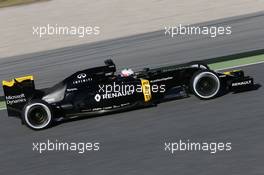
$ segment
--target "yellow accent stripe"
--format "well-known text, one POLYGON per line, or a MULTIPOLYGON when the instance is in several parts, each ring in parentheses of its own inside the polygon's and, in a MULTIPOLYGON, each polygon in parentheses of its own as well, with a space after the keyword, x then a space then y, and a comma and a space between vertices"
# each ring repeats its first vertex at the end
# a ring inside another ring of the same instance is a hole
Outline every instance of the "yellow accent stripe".
POLYGON ((231 75, 231 72, 224 72, 223 74, 227 75, 231 75))
POLYGON ((144 98, 145 102, 146 102, 150 101, 152 97, 151 92, 151 91, 150 87, 151 89, 149 81, 144 79, 141 79, 142 88, 144 96, 144 98))
POLYGON ((33 81, 34 80, 33 76, 24 76, 26 77, 21 77, 13 79, 10 81, 2 81, 2 85, 5 86, 11 87, 14 86, 14 85, 16 81, 20 83, 24 81, 29 80, 33 81))
POLYGON ((233 71, 224 72, 225 75, 230 75, 234 72, 238 72, 242 70, 231 70, 233 71))

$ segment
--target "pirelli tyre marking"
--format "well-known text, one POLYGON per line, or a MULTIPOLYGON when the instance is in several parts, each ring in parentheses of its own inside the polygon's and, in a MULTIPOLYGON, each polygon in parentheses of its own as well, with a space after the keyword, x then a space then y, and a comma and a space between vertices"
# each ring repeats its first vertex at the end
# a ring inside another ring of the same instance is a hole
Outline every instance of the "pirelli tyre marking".
POLYGON ((150 84, 148 80, 144 79, 141 79, 142 89, 142 90, 144 97, 144 101, 146 102, 150 101, 152 97, 151 92, 150 84))

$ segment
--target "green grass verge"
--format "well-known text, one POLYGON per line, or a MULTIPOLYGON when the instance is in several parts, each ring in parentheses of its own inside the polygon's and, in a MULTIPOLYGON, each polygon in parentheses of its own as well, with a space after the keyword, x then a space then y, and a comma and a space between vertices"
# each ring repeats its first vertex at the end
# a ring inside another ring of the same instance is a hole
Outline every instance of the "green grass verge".
POLYGON ((47 1, 45 0, 0 0, 0 8, 5 7, 19 5, 27 4, 36 2, 47 1))
POLYGON ((248 57, 232 60, 220 62, 216 62, 216 63, 209 64, 209 67, 214 70, 218 70, 227 68, 241 66, 246 65, 255 64, 259 63, 264 62, 264 54, 261 54, 259 55, 248 57))
POLYGON ((0 102, 0 109, 5 109, 6 107, 6 106, 5 102, 0 102))

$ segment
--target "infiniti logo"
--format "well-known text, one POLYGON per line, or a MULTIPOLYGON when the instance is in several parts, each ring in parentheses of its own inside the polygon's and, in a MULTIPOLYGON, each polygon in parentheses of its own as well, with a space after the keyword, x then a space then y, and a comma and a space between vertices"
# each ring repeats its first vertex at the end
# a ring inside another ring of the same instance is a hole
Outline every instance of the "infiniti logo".
POLYGON ((86 78, 87 75, 84 73, 82 73, 77 76, 78 79, 82 79, 86 78))

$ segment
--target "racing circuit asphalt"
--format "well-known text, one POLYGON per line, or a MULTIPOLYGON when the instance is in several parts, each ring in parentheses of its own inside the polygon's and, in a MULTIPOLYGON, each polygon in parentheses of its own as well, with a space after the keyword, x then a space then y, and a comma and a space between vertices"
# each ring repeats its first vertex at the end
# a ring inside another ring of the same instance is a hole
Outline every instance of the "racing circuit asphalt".
MULTIPOLYGON (((5 111, 0 111, 0 174, 61 174, 65 175, 76 174, 140 174, 163 175, 180 174, 209 175, 215 174, 250 175, 263 174, 264 153, 263 149, 264 143, 264 122, 263 118, 264 112, 264 91, 263 87, 258 90, 237 94, 231 94, 209 101, 201 101, 194 97, 164 103, 155 107, 116 114, 64 123, 50 129, 36 132, 20 125, 20 121, 14 118, 8 118, 5 111), (46 141, 47 139, 71 142, 92 142, 96 141, 101 143, 100 151, 81 154, 70 152, 52 152, 40 154, 32 151, 32 142, 46 141), (232 142, 232 152, 220 152, 213 155, 207 152, 178 152, 172 155, 164 151, 164 142, 177 142, 181 139, 202 142, 232 142)), ((104 44, 87 45, 43 53, 22 56, 23 62, 16 57, 6 60, 1 60, 1 78, 8 76, 8 73, 18 71, 18 75, 30 71, 39 74, 43 74, 40 79, 41 85, 47 85, 74 70, 78 70, 86 66, 100 63, 105 55, 114 55, 117 65, 137 67, 148 64, 155 65, 162 63, 176 63, 195 59, 208 58, 227 54, 241 50, 256 49, 263 46, 263 30, 264 22, 263 15, 233 20, 225 23, 234 25, 234 33, 231 39, 227 37, 222 37, 215 39, 195 37, 179 40, 163 39, 154 33, 113 41, 109 41, 104 44), (40 55, 40 59, 34 58, 40 55)), ((253 76, 259 84, 264 84, 263 73, 264 75, 263 63, 253 66, 243 67, 247 74, 253 76)))

